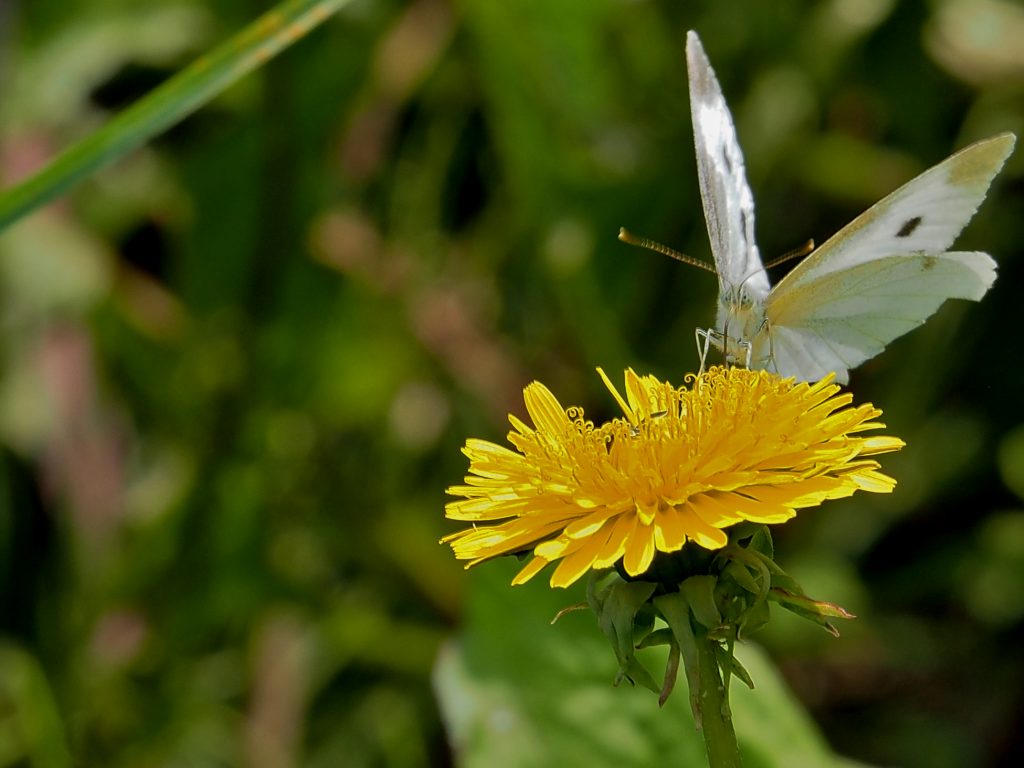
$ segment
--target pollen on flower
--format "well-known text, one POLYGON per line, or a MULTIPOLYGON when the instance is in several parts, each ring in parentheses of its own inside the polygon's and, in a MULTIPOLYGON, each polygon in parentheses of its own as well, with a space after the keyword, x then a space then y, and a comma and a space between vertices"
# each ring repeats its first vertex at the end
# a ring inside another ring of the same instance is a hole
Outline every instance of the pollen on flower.
POLYGON ((690 378, 687 388, 626 370, 624 398, 601 370, 599 374, 625 414, 599 426, 585 420, 581 408, 565 409, 544 385, 534 381, 523 392, 532 427, 511 415, 510 448, 471 438, 462 449, 471 462, 465 484, 450 487, 447 493, 460 498, 446 504, 446 517, 473 525, 441 539, 469 566, 500 555, 531 551, 533 556, 512 582, 523 583, 557 560, 550 585, 567 587, 590 570, 620 566, 633 577, 648 570, 657 552, 677 552, 688 540, 710 550, 726 546, 726 528, 739 522, 782 523, 799 510, 860 491, 890 493, 896 481, 880 472, 874 455, 900 449, 904 443, 896 437, 860 435, 884 426, 875 420, 882 412, 869 404, 851 406, 852 398, 828 378, 816 383, 799 383, 762 371, 716 367, 690 378))

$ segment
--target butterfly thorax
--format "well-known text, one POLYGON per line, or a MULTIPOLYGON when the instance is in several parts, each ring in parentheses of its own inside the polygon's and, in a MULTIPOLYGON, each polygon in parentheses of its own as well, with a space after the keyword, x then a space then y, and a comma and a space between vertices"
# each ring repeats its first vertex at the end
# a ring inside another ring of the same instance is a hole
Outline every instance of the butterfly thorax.
POLYGON ((749 345, 762 329, 765 323, 764 296, 755 295, 746 285, 721 289, 719 300, 716 327, 721 337, 727 362, 743 364, 748 358, 749 345))

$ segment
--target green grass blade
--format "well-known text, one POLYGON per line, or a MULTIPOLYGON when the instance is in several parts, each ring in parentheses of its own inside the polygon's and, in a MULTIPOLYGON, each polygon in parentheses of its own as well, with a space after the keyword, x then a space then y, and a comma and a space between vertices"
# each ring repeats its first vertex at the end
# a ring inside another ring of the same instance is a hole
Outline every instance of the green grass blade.
POLYGON ((39 172, 0 194, 0 230, 20 217, 53 199, 93 172, 119 158, 190 114, 240 78, 258 67, 327 19, 351 0, 287 0, 259 18, 211 53, 201 58, 113 118, 102 128, 66 150, 39 172))

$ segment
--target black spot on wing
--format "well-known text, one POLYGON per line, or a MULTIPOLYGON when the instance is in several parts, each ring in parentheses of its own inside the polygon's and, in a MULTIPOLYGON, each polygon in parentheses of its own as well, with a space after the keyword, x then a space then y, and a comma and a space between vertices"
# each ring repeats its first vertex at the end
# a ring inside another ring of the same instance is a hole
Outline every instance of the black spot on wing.
POLYGON ((922 222, 922 216, 916 216, 905 221, 895 236, 902 238, 909 237, 919 226, 922 222))
POLYGON ((728 150, 723 144, 722 149, 722 157, 726 170, 731 176, 733 172, 733 168, 731 160, 729 156, 728 150))

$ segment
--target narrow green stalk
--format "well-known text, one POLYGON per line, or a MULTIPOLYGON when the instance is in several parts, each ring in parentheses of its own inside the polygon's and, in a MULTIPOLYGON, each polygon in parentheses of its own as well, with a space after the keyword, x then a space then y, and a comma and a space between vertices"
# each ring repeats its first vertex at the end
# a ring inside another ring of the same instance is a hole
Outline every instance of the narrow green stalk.
POLYGON ((334 14, 351 0, 285 0, 210 53, 202 57, 109 121, 105 126, 65 151, 40 172, 0 194, 0 230, 20 217, 51 200, 85 177, 129 152, 196 110, 243 76, 260 66, 334 14))
POLYGON ((730 713, 728 708, 726 690, 721 676, 713 642, 702 632, 695 636, 698 652, 699 696, 703 735, 710 768, 742 768, 742 763, 730 713))

